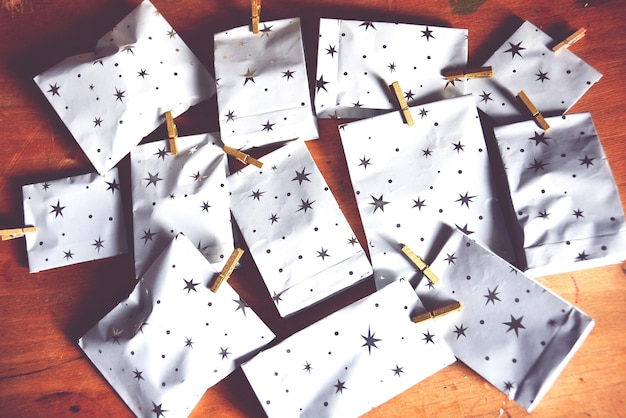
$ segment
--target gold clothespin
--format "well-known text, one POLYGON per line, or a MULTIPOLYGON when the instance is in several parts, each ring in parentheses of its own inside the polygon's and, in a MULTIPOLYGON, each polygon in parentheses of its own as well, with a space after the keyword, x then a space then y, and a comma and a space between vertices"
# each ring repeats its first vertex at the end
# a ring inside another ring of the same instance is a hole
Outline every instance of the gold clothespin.
POLYGON ((541 127, 544 131, 549 129, 551 127, 544 118, 540 111, 536 107, 530 100, 524 91, 520 91, 517 95, 518 99, 522 102, 531 114, 533 118, 539 127, 541 127))
POLYGON ((261 0, 251 0, 251 7, 252 11, 251 15, 252 23, 252 30, 253 34, 258 34, 259 32, 260 8, 261 10, 261 0))
POLYGON ((211 291, 215 293, 223 283, 229 279, 236 266, 245 251, 237 247, 231 254, 225 265, 213 284, 210 289, 211 291))
POLYGON ((494 72, 492 66, 487 66, 483 67, 464 69, 459 69, 444 71, 443 74, 446 80, 451 81, 457 80, 463 78, 469 79, 478 78, 486 78, 493 77, 494 72))
POLYGON ((259 168, 263 168, 263 163, 247 154, 229 146, 225 145, 223 147, 224 152, 234 157, 238 160, 245 164, 250 164, 255 166, 259 168))
POLYGON ((399 84, 396 80, 390 86, 391 89, 398 102, 402 114, 406 124, 410 126, 414 124, 412 116, 402 90, 399 84))
POLYGON ((167 129, 168 133, 170 153, 173 155, 178 155, 178 150, 176 140, 178 136, 177 129, 173 119, 171 110, 165 113, 167 129))
POLYGON ((17 228, 0 230, 0 236, 2 241, 9 240, 17 238, 22 237, 27 233, 32 233, 37 231, 37 228, 33 226, 28 226, 30 227, 17 228))
POLYGON ((419 323, 428 320, 446 315, 453 312, 457 312, 463 310, 463 304, 457 301, 438 309, 428 312, 414 316, 410 319, 415 323, 419 323))
POLYGON ((408 246, 404 245, 402 247, 402 251, 425 276, 434 284, 438 283, 439 279, 431 269, 429 265, 420 257, 413 252, 408 246))
POLYGON ((567 48, 576 42, 584 37, 586 33, 586 28, 582 27, 575 32, 571 35, 561 42, 552 47, 552 52, 557 52, 563 48, 567 48))

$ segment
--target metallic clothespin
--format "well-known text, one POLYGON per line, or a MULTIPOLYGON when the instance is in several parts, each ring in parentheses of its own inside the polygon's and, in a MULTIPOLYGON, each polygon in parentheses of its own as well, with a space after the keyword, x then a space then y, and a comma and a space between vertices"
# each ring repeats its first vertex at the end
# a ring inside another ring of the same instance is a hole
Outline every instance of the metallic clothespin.
POLYGON ((563 48, 567 48, 576 42, 584 37, 586 33, 586 28, 583 27, 579 29, 571 35, 561 42, 552 47, 552 51, 557 52, 563 48))
POLYGON ((412 126, 414 123, 411 113, 405 98, 402 90, 400 87, 399 83, 396 81, 389 85, 400 107, 401 112, 405 122, 407 125, 412 126))
POLYGON ((251 10, 252 30, 253 34, 258 34, 259 32, 259 25, 261 5, 261 0, 251 0, 251 10))
POLYGON ((453 312, 457 312, 463 310, 463 304, 457 301, 438 309, 428 312, 414 316, 410 319, 415 323, 419 323, 428 320, 446 315, 453 312))
POLYGON ((453 81, 458 80, 462 78, 470 79, 477 78, 486 78, 493 77, 494 72, 492 66, 483 67, 464 69, 459 69, 444 71, 443 74, 447 81, 453 81))
POLYGON ((229 146, 225 145, 223 147, 224 152, 232 156, 238 160, 245 164, 250 164, 255 166, 259 168, 263 168, 263 163, 247 154, 229 146))
POLYGON ((439 279, 431 269, 429 265, 420 257, 413 252, 410 248, 405 245, 402 246, 402 251, 411 261, 427 278, 429 280, 434 284, 438 283, 439 279))
POLYGON ((215 293, 223 283, 229 279, 237 265, 244 252, 245 251, 237 247, 231 254, 225 265, 213 284, 210 288, 211 291, 215 293))
POLYGON ((173 155, 177 155, 178 151, 176 139, 177 139, 178 135, 177 129, 173 119, 171 111, 168 111, 165 113, 167 129, 168 133, 170 153, 173 155))
POLYGON ((539 127, 541 127, 544 131, 550 129, 550 126, 544 118, 540 111, 535 106, 524 92, 525 91, 520 91, 517 95, 517 97, 525 106, 528 110, 539 127))
POLYGON ((0 230, 0 236, 2 241, 9 240, 25 236, 26 233, 32 233, 37 231, 37 228, 33 226, 27 226, 29 227, 16 228, 0 230))

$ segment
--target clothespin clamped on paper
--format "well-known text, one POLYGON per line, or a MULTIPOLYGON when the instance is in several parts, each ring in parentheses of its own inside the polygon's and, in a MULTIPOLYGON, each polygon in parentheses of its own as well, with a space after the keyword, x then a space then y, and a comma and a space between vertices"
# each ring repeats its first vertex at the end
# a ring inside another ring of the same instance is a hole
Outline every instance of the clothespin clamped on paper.
POLYGON ((402 90, 399 84, 396 80, 390 86, 391 89, 398 102, 404 120, 407 125, 412 126, 414 123, 411 113, 405 98, 402 90))
POLYGON ((462 78, 468 79, 481 78, 486 78, 493 77, 494 74, 493 69, 490 65, 485 67, 472 68, 466 69, 462 69, 448 70, 443 72, 444 77, 448 81, 453 81, 458 80, 462 78))
POLYGON ((237 247, 231 254, 225 265, 213 284, 210 288, 211 291, 215 293, 223 283, 229 279, 243 254, 245 251, 237 247))
POLYGON ((421 314, 411 317, 412 322, 417 323, 424 322, 424 321, 443 316, 455 312, 460 312, 463 308, 463 304, 457 301, 443 307, 421 314))
POLYGON ((435 284, 439 282, 439 278, 435 274, 430 268, 430 267, 422 258, 417 255, 407 246, 403 245, 401 250, 409 259, 427 278, 431 283, 435 284))
POLYGON ((261 0, 251 0, 251 10, 252 30, 253 34, 258 34, 259 32, 260 8, 261 10, 261 0))
POLYGON ((27 233, 32 233, 37 231, 37 228, 33 226, 27 226, 27 227, 8 229, 0 230, 0 236, 2 241, 9 240, 22 237, 27 233))
POLYGON ((173 155, 177 155, 178 151, 176 139, 177 139, 178 135, 177 129, 173 119, 171 110, 165 113, 168 135, 169 139, 169 143, 170 153, 173 155))
POLYGON ((567 48, 576 42, 584 37, 586 33, 586 28, 583 27, 579 29, 571 35, 561 42, 552 47, 552 52, 557 52, 563 48, 567 48))
POLYGON ((517 94, 517 98, 524 104, 527 109, 531 114, 533 118, 539 127, 541 127, 544 131, 549 129, 551 127, 544 118, 540 111, 535 106, 524 92, 525 91, 521 91, 517 94))
POLYGON ((263 168, 263 163, 247 154, 229 146, 225 145, 224 144, 223 149, 225 153, 232 156, 241 162, 245 164, 250 164, 255 166, 259 168, 263 168))

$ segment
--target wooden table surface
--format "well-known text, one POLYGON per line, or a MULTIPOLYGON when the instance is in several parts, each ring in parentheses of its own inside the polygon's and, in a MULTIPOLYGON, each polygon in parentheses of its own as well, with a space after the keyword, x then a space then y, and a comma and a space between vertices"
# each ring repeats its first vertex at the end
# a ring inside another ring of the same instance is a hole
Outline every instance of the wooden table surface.
MULTIPOLYGON (((0 416, 14 417, 89 416, 130 416, 129 410, 78 347, 76 340, 129 293, 134 284, 132 256, 117 257, 33 274, 28 273, 24 240, 19 239, 0 243, 0 416)), ((626 203, 626 148, 624 144, 626 97, 623 74, 626 69, 626 2, 621 0, 597 0, 587 7, 578 0, 531 1, 520 0, 264 0, 261 20, 301 16, 309 69, 314 74, 318 17, 336 17, 380 21, 398 21, 469 29, 470 65, 479 65, 525 20, 529 20, 555 38, 562 38, 582 26, 588 28, 587 36, 570 49, 605 75, 570 112, 591 112, 618 186, 622 203, 626 203)), ((0 8, 0 133, 0 229, 22 225, 21 185, 93 171, 90 164, 31 78, 66 57, 92 50, 97 40, 140 2, 135 0, 2 0, 0 8)), ((534 412, 534 416, 626 416, 626 277, 620 264, 543 278, 538 280, 596 319, 597 326, 534 412)), ((461 363, 457 362, 369 413, 368 417, 447 416, 522 417, 528 413, 461 363)), ((248 0, 154 0, 155 5, 211 72, 213 71, 213 33, 248 23, 250 8, 248 0)), ((279 340, 374 290, 370 280, 289 320, 280 319, 248 254, 230 282, 276 333, 279 340)), ((361 242, 365 242, 338 135, 336 122, 325 120, 319 122, 321 139, 307 143, 361 242)), ((209 390, 191 415, 200 416, 256 417, 264 414, 242 372, 237 371, 209 390)), ((218 131, 215 97, 176 119, 180 135, 218 131)), ((167 137, 162 126, 145 140, 167 137)), ((122 173, 128 174, 127 160, 122 161, 122 173)))

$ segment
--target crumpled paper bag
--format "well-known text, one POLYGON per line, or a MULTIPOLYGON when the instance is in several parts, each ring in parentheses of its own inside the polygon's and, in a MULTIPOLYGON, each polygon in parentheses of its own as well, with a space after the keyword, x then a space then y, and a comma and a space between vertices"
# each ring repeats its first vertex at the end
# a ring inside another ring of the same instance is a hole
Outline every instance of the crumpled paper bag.
POLYGON ((281 316, 291 315, 344 289, 372 275, 371 266, 364 252, 304 143, 299 141, 290 143, 260 158, 264 165, 262 170, 250 165, 228 176, 228 185, 231 191, 231 211, 270 294, 281 316))
POLYGON ((225 144, 237 149, 245 149, 297 139, 308 140, 318 138, 317 122, 312 109, 301 31, 300 19, 295 18, 260 23, 259 34, 253 34, 249 25, 214 34, 215 50, 214 54, 220 129, 222 138, 225 144))
POLYGON ((230 200, 226 182, 227 158, 220 146, 219 138, 211 133, 176 138, 179 155, 170 155, 167 140, 153 142, 139 146, 132 151, 130 160, 132 187, 135 269, 137 278, 141 277, 177 233, 184 233, 216 268, 222 268, 233 250, 233 233, 229 206, 230 200))
POLYGON ((336 312, 295 334, 243 364, 242 368, 262 406, 269 417, 356 417, 385 402, 455 361, 447 345, 433 328, 434 322, 416 323, 411 322, 411 313, 423 307, 408 282, 397 282, 336 312))
POLYGON ((616 185, 590 114, 582 113, 546 119, 551 127, 548 131, 543 131, 530 121, 499 127, 494 130, 507 175, 512 201, 523 237, 523 249, 529 274, 536 276, 556 273, 620 262, 626 257, 626 230, 623 210, 616 185))
POLYGON ((529 112, 516 97, 522 89, 544 117, 561 115, 577 102, 592 85, 598 81, 602 75, 567 48, 554 53, 551 49, 557 42, 526 20, 519 28, 483 65, 492 66, 494 73, 493 78, 471 79, 467 81, 467 93, 473 93, 478 107, 488 115, 499 125, 531 119, 529 112))
POLYGON ((228 283, 223 283, 215 294, 207 288, 218 275, 211 265, 185 236, 179 235, 165 250, 139 281, 127 299, 119 304, 78 341, 81 348, 137 417, 188 416, 207 390, 235 370, 240 362, 273 339, 274 335, 228 283))
POLYGON ((98 172, 103 174, 111 169, 147 135, 165 121, 164 113, 171 110, 174 118, 192 106, 212 96, 216 90, 214 80, 208 72, 172 27, 149 1, 144 1, 98 41, 93 52, 78 55, 67 58, 33 79, 49 101, 98 172))
POLYGON ((441 73, 445 70, 466 67, 468 50, 467 29, 460 29, 408 24, 332 19, 321 18, 320 23, 315 93, 315 108, 319 118, 366 118, 397 108, 396 100, 390 92, 389 85, 398 80, 409 106, 461 95, 465 93, 465 83, 459 81, 447 82, 441 73))
POLYGON ((37 227, 37 232, 25 234, 29 267, 31 273, 63 266, 125 254, 127 250, 127 246, 119 176, 117 167, 103 176, 93 173, 22 186, 25 225, 37 227))

